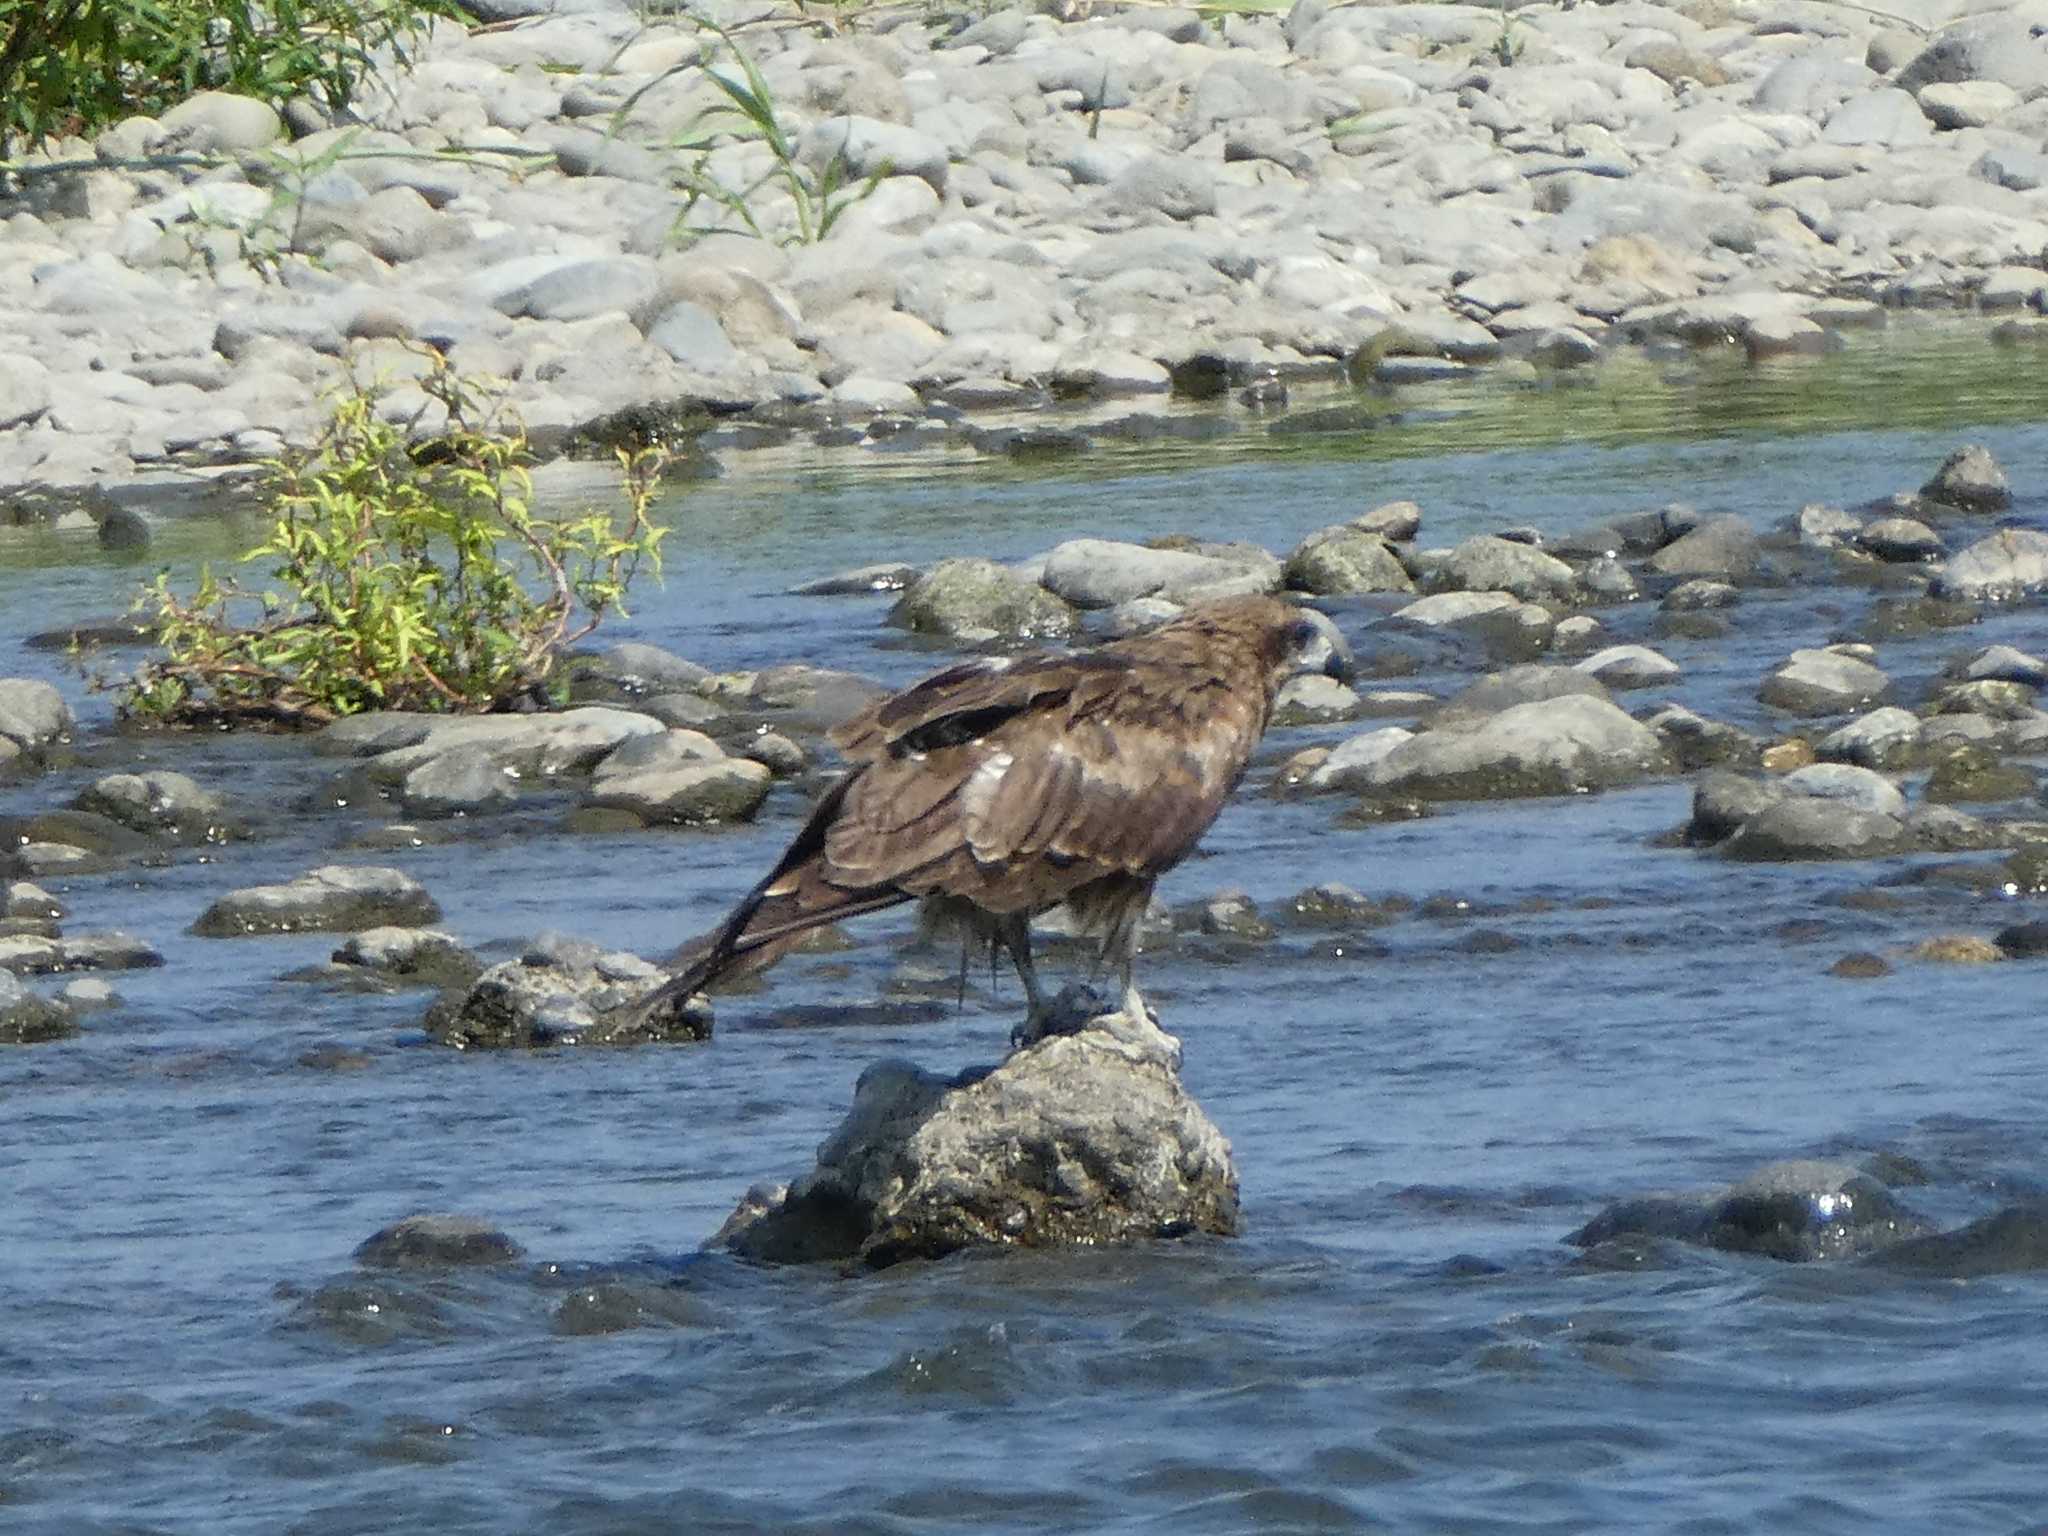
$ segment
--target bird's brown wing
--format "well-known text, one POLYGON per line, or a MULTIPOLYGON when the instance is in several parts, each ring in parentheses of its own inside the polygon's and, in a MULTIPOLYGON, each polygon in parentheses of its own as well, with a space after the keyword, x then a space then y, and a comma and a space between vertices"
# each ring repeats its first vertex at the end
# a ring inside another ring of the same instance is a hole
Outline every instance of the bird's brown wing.
POLYGON ((1099 656, 1035 662, 1026 678, 976 673, 950 689, 934 678, 916 708, 875 724, 894 744, 864 766, 823 835, 823 877, 850 890, 889 884, 919 894, 946 893, 998 912, 1040 910, 1080 886, 1109 875, 1156 876, 1185 856, 1216 816, 1241 773, 1264 723, 1264 697, 1206 669, 1099 656), (1007 708, 988 699, 1005 695, 1026 701, 1007 708), (907 747, 920 739, 936 743, 924 751, 907 747))

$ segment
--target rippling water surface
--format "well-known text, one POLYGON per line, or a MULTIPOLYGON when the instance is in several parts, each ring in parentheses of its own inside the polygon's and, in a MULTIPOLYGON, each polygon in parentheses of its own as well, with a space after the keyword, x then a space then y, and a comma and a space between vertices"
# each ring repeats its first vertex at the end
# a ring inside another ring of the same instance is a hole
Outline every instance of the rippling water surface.
MULTIPOLYGON (((2048 1176, 2042 965, 1912 966, 1860 984, 1826 974, 1839 954, 1994 928, 2040 909, 1914 874, 1937 859, 1759 869, 1654 845, 1687 811, 1685 780, 1605 796, 1460 808, 1420 821, 1345 830, 1331 802, 1283 804, 1258 792, 1274 758, 1332 732, 1276 732, 1241 798, 1162 891, 1175 902, 1238 886, 1270 906, 1322 879, 1417 899, 1411 914, 1346 944, 1297 928, 1252 951, 1180 946, 1145 958, 1148 991, 1186 1046, 1188 1084, 1233 1140, 1244 1184, 1244 1236, 1131 1251, 962 1258, 849 1280, 829 1270, 762 1271, 696 1250, 752 1182, 805 1168, 869 1060, 899 1054, 945 1070, 996 1057, 1018 1001, 978 982, 961 1009, 896 1004, 905 921, 871 919, 851 953, 789 962, 764 992, 727 999, 710 1046, 555 1054, 452 1054, 417 1033, 423 997, 346 995, 279 978, 327 955, 325 938, 201 941, 183 931, 212 895, 318 863, 367 824, 323 803, 326 764, 294 742, 219 737, 149 742, 144 756, 242 794, 263 834, 202 859, 56 883, 76 933, 119 926, 160 944, 167 966, 114 978, 127 1001, 69 1041, 0 1053, 0 1530, 30 1532, 1257 1531, 2041 1530, 2048 1448, 2048 1280, 2036 1270, 1959 1281, 1863 1263, 1801 1266, 1668 1246, 1604 1268, 1561 1239, 1615 1196, 1716 1184, 1788 1155, 1909 1156, 1932 1181, 1901 1194, 1944 1225, 2039 1195, 2048 1176), (349 1254, 376 1227, 418 1208, 479 1214, 527 1247, 525 1265, 427 1276, 357 1270, 349 1254), (1887 883, 1882 908, 1841 900, 1887 883)), ((1421 501, 1430 543, 1512 523, 1556 531, 1674 499, 1772 524, 1811 498, 1848 504, 1916 484, 1965 436, 1990 443, 2021 489, 2020 520, 2048 523, 2048 393, 2012 354, 1941 340, 1762 372, 1678 361, 1590 389, 1435 395, 1360 433, 1099 453, 1033 470, 782 451, 676 499, 669 580, 624 629, 718 668, 801 658, 906 680, 934 662, 878 623, 886 600, 783 598, 786 585, 866 560, 1028 555, 1072 534, 1244 536, 1275 546, 1397 495, 1421 501)), ((756 826, 719 834, 568 835, 558 799, 401 856, 472 944, 561 928, 657 954, 715 917, 788 836, 801 801, 781 790, 756 826)), ((0 670, 57 678, 88 721, 78 765, 0 793, 0 814, 56 804, 139 749, 94 732, 108 715, 64 659, 18 646, 34 628, 115 607, 138 571, 53 534, 0 545, 0 670)), ((1842 587, 1750 593, 1728 638, 1667 645, 1687 671, 1672 698, 1762 728, 1755 682, 1784 651, 1853 629, 1871 594, 1842 587)), ((2039 605, 1880 652, 1909 695, 1958 648, 2048 642, 2039 605)), ((182 560, 233 538, 198 526, 164 541, 182 560)), ((1620 639, 1648 635, 1648 608, 1610 616, 1620 639)), ((1448 691, 1460 675, 1424 664, 1414 684, 1448 691)), ((1377 614, 1339 611, 1355 640, 1377 614)))

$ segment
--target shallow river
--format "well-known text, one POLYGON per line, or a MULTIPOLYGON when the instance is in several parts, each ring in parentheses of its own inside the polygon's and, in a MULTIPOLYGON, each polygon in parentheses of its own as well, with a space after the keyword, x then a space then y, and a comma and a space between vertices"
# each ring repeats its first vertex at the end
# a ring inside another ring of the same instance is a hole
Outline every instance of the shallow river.
MULTIPOLYGON (((2048 1487, 2048 1273, 1927 1278, 1868 1263, 1792 1265, 1671 1245, 1619 1269, 1590 1264, 1562 1239, 1615 1196, 1724 1183, 1778 1157, 1903 1155, 1930 1175, 1906 1203, 1949 1226, 2048 1189, 2042 965, 1900 965, 1876 982, 1828 975, 1838 955, 1996 927, 2043 909, 1910 877, 1926 860, 1760 868, 1655 845, 1687 813, 1689 780, 1582 799, 1458 807, 1422 821, 1342 828, 1334 801, 1283 803, 1262 793, 1272 761, 1338 730, 1275 732, 1240 798, 1162 892, 1176 903, 1239 886, 1270 907, 1322 880, 1434 902, 1350 945, 1297 929, 1243 954, 1183 945, 1141 961, 1148 993, 1187 1048, 1186 1081, 1233 1142, 1244 1186, 1244 1236, 1126 1251, 959 1259, 864 1276, 756 1269, 696 1250, 753 1182, 803 1170, 869 1061, 897 1054, 946 1070, 998 1056, 1019 999, 975 976, 963 1007, 904 996, 903 919, 869 919, 851 952, 788 962, 765 991, 725 999, 709 1046, 545 1054, 451 1053, 419 1034, 422 994, 361 997, 279 979, 327 955, 332 938, 200 940, 184 930, 213 895, 317 864, 368 823, 322 804, 329 764, 292 742, 214 737, 149 743, 146 758, 238 792, 265 835, 165 867, 50 883, 73 909, 66 932, 124 928, 159 945, 167 966, 111 978, 128 1002, 65 1042, 0 1051, 0 1530, 12 1532, 1291 1531, 2011 1531, 2040 1528, 2048 1487), (350 1250, 384 1223, 421 1208, 480 1215, 526 1246, 528 1264, 421 1278, 356 1270, 350 1250), (1901 899, 1871 911, 1839 899, 1890 881, 1901 899)), ((785 586, 868 560, 1028 555, 1073 534, 1244 536, 1274 547, 1396 496, 1421 502, 1427 543, 1513 524, 1559 531, 1677 499, 1773 525, 1809 499, 1847 505, 1918 484, 1963 439, 1988 443, 2014 477, 2021 521, 2048 523, 2048 390, 2033 359, 1942 335, 1764 371, 1685 361, 1632 364, 1587 389, 1420 395, 1365 431, 1099 452, 1028 470, 927 455, 770 453, 675 500, 669 578, 620 629, 719 668, 808 659, 904 681, 935 662, 879 623, 887 598, 790 599, 785 586)), ((562 799, 394 857, 431 889, 466 942, 511 942, 548 927, 658 953, 715 918, 789 835, 801 802, 785 788, 750 829, 589 838, 560 831, 562 799)), ((0 671, 53 677, 83 715, 79 764, 0 794, 0 814, 63 803, 95 774, 136 760, 66 659, 19 645, 35 628, 117 607, 142 569, 46 534, 0 544, 0 671)), ((1853 632, 1871 594, 1795 587, 1748 594, 1726 639, 1666 643, 1686 675, 1667 695, 1719 719, 1769 729, 1755 683, 1786 650, 1853 632)), ((2048 645, 2038 603, 1961 633, 1882 643, 1880 657, 1911 697, 1948 655, 1997 640, 2048 645)), ((1408 685, 1449 692, 1473 669, 1425 659, 1408 685)), ((1655 606, 1603 614, 1620 639, 1647 638, 1655 606)), ((180 560, 229 536, 195 527, 165 541, 180 560)), ((1375 610, 1335 609, 1365 646, 1375 610)))

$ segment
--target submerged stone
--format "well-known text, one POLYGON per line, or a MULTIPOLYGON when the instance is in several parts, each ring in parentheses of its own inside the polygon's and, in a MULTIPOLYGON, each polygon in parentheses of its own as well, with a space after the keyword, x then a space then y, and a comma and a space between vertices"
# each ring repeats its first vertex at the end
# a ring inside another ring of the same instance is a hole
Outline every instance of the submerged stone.
POLYGON ((326 865, 284 884, 243 888, 229 893, 211 904, 189 931, 203 938, 312 931, 346 932, 381 926, 421 927, 440 919, 441 909, 414 878, 392 868, 326 865))

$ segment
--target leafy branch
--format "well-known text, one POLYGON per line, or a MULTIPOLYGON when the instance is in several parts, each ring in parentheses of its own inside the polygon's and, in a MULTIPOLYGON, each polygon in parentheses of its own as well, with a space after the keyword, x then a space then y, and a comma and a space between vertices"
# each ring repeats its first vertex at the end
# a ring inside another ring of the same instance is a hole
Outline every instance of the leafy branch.
POLYGON ((314 724, 374 707, 466 712, 502 709, 542 692, 561 654, 624 605, 627 589, 643 565, 659 573, 663 530, 648 516, 665 458, 658 449, 621 454, 625 515, 596 510, 554 519, 533 509, 527 438, 492 402, 479 382, 459 377, 437 353, 419 386, 446 414, 446 427, 434 437, 409 444, 407 422, 387 420, 374 389, 343 391, 317 443, 271 466, 272 530, 242 561, 271 561, 270 588, 257 592, 205 569, 189 598, 160 573, 139 602, 163 649, 122 686, 125 712, 167 722, 314 724))

